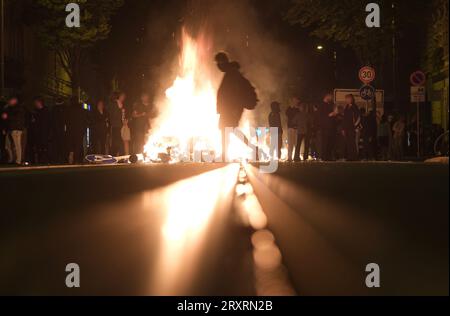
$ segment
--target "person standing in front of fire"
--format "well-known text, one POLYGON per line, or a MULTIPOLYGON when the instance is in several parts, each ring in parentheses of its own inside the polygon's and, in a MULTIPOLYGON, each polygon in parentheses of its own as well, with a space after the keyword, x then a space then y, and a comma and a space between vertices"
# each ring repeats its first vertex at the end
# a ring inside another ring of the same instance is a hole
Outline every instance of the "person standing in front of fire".
MULTIPOLYGON (((227 140, 226 129, 231 128, 235 130, 238 128, 244 109, 254 110, 258 102, 258 100, 255 89, 248 80, 244 77, 240 71, 240 66, 238 62, 230 62, 227 53, 221 52, 214 57, 218 68, 224 75, 217 94, 217 112, 220 116, 219 123, 222 134, 222 161, 226 163, 227 157, 227 140)), ((251 146, 249 140, 241 133, 240 137, 247 146, 251 146)), ((258 161, 258 150, 256 145, 254 149, 256 153, 255 157, 258 161)))

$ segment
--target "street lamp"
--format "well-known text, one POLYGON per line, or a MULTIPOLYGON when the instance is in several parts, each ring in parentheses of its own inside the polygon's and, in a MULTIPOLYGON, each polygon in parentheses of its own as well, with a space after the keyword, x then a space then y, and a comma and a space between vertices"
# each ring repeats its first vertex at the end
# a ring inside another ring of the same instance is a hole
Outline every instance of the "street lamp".
MULTIPOLYGON (((334 49, 332 50, 333 56, 333 61, 334 73, 334 77, 337 85, 338 78, 337 61, 337 53, 336 49, 334 49)), ((319 45, 316 46, 316 50, 320 52, 324 51, 325 49, 325 47, 324 46, 319 44, 319 45)))

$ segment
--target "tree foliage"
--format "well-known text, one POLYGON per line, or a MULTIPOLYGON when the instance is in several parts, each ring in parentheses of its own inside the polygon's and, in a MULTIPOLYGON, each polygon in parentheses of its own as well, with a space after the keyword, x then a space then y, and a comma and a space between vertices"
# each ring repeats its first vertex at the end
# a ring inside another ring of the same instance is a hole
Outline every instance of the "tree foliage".
POLYGON ((327 0, 293 0, 286 17, 291 24, 297 24, 303 27, 311 29, 311 34, 321 39, 328 40, 338 43, 342 46, 351 48, 359 58, 361 63, 376 65, 381 63, 389 57, 392 51, 393 35, 401 35, 402 31, 413 23, 417 23, 417 17, 425 5, 423 0, 402 1, 380 0, 376 2, 380 7, 381 13, 381 28, 368 28, 365 22, 368 14, 365 10, 368 1, 352 0, 331 1, 327 0))
POLYGON ((92 46, 98 41, 104 39, 108 36, 111 27, 110 20, 115 11, 123 4, 123 0, 75 0, 71 1, 65 0, 32 0, 32 11, 30 15, 33 26, 43 44, 56 52, 62 66, 68 75, 72 83, 74 89, 79 86, 79 71, 85 55, 84 53, 86 49, 92 46), (65 22, 68 12, 65 11, 66 5, 70 2, 77 3, 80 7, 80 13, 81 27, 77 28, 70 28, 66 26, 65 22))
POLYGON ((432 72, 437 72, 442 70, 448 62, 449 54, 448 56, 449 37, 448 29, 449 25, 449 0, 432 0, 432 13, 428 22, 427 42, 426 49, 424 56, 424 66, 427 71, 432 72))

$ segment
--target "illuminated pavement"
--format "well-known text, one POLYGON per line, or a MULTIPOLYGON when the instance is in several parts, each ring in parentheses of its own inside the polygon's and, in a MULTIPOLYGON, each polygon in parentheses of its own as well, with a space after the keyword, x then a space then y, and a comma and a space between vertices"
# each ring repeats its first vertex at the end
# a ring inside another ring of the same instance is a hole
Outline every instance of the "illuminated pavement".
POLYGON ((313 164, 282 164, 276 175, 261 175, 255 167, 246 166, 247 172, 239 171, 239 165, 205 164, 55 168, 31 170, 9 170, 0 172, 1 193, 0 250, 0 294, 101 295, 257 295, 284 294, 317 295, 448 294, 448 166, 416 164, 313 164), (382 289, 370 290, 365 287, 365 266, 373 261, 381 266, 382 289), (65 265, 73 262, 79 264, 81 271, 81 289, 65 288, 65 265))

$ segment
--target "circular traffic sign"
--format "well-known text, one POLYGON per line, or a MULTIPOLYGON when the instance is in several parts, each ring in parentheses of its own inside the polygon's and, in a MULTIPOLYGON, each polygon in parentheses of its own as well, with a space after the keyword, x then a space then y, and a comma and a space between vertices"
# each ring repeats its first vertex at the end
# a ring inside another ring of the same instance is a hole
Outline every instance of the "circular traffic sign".
POLYGON ((420 71, 415 71, 415 72, 411 74, 410 79, 411 84, 414 86, 422 86, 425 84, 426 80, 426 74, 422 71, 418 70, 420 71))
POLYGON ((360 95, 362 99, 366 101, 370 101, 374 99, 376 91, 374 87, 369 85, 364 85, 360 90, 360 95))
POLYGON ((360 81, 366 84, 368 84, 375 80, 376 76, 376 74, 375 69, 369 66, 364 66, 366 67, 361 68, 359 72, 359 77, 360 81))

